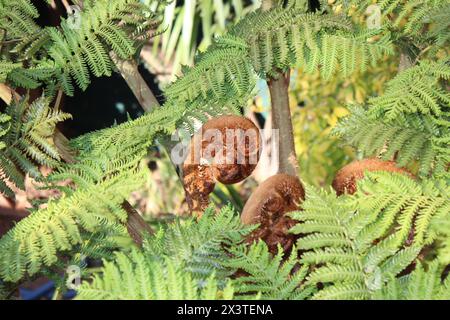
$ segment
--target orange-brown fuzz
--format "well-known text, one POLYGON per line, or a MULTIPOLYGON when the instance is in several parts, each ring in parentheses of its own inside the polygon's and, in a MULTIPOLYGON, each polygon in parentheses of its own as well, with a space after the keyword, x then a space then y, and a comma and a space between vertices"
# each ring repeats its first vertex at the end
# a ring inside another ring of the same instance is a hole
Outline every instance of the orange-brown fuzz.
POLYGON ((242 181, 250 175, 256 166, 260 153, 260 140, 259 131, 255 124, 247 118, 241 116, 229 115, 214 118, 208 121, 203 125, 199 134, 194 135, 191 141, 188 157, 183 164, 183 181, 186 192, 186 197, 189 207, 192 212, 202 212, 208 205, 208 196, 214 189, 216 180, 225 184, 233 184, 242 181), (236 135, 233 138, 233 151, 229 155, 226 149, 230 147, 227 140, 227 129, 239 129, 245 132, 248 130, 257 138, 252 140, 236 135), (218 140, 216 136, 208 136, 208 130, 212 129, 218 130, 221 134, 222 139, 218 140), (206 160, 206 163, 199 163, 199 159, 206 160), (221 153, 216 154, 214 150, 222 150, 221 153), (227 156, 229 157, 225 163, 223 161, 227 156), (211 153, 206 151, 211 149, 211 153), (205 152, 209 154, 205 157, 205 152), (240 163, 238 163, 238 159, 241 159, 240 163))
POLYGON ((352 194, 356 192, 357 181, 363 178, 365 171, 383 171, 403 173, 413 178, 415 177, 407 170, 396 166, 396 163, 393 161, 386 161, 375 158, 370 158, 357 161, 354 161, 340 169, 333 180, 332 185, 338 195, 341 195, 345 193, 352 194))
POLYGON ((304 189, 298 178, 285 174, 278 174, 269 178, 260 184, 248 200, 243 210, 241 217, 241 221, 245 224, 261 224, 258 228, 250 234, 247 240, 251 242, 261 239, 265 241, 269 248, 270 252, 277 253, 277 245, 280 243, 285 252, 289 251, 296 240, 297 236, 287 232, 296 223, 285 214, 299 209, 299 204, 305 197, 304 189))

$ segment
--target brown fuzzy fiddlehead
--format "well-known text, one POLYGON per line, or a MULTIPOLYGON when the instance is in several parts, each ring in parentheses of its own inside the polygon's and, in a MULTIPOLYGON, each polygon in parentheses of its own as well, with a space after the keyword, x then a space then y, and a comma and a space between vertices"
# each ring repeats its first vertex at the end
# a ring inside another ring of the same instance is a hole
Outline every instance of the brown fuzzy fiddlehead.
POLYGON ((370 158, 368 159, 354 161, 340 169, 337 173, 332 183, 332 185, 338 195, 341 195, 345 193, 350 194, 354 194, 356 191, 357 181, 363 178, 365 171, 383 171, 403 173, 413 178, 415 177, 407 170, 403 168, 398 167, 394 161, 386 161, 375 158, 370 158))
POLYGON ((247 239, 250 242, 260 239, 264 240, 272 253, 276 253, 278 244, 280 243, 285 252, 289 252, 297 237, 296 235, 288 233, 289 229, 296 223, 285 214, 292 211, 298 210, 300 202, 305 198, 304 188, 298 178, 287 174, 282 173, 273 176, 264 181, 249 198, 243 210, 241 217, 241 221, 245 224, 260 224, 259 228, 252 232, 247 239))
POLYGON ((216 181, 226 184, 233 184, 242 181, 250 175, 256 166, 259 159, 261 142, 258 128, 248 118, 232 115, 225 115, 207 121, 191 140, 188 151, 188 156, 183 164, 183 182, 186 193, 186 198, 191 211, 198 211, 202 212, 208 205, 208 195, 213 191, 216 181))

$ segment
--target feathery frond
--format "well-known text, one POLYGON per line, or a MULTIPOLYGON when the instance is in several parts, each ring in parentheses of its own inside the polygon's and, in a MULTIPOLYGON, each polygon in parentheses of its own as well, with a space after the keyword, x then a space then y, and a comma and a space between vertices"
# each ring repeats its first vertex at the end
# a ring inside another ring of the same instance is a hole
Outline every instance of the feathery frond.
POLYGON ((397 275, 415 260, 422 247, 432 242, 437 236, 430 231, 430 222, 433 217, 438 216, 443 212, 448 212, 450 204, 446 195, 448 191, 444 186, 435 186, 430 181, 420 184, 403 175, 384 172, 366 173, 366 178, 360 181, 355 195, 338 197, 334 194, 308 187, 306 200, 302 205, 303 211, 293 213, 292 217, 300 222, 290 230, 294 233, 304 235, 298 240, 297 249, 306 251, 301 255, 301 262, 316 266, 307 277, 306 285, 321 283, 325 286, 312 297, 315 299, 368 299, 377 290, 381 289, 391 278, 397 275))
POLYGON ((127 215, 120 205, 130 192, 137 189, 142 183, 143 178, 141 174, 126 172, 112 176, 96 184, 86 185, 70 194, 49 202, 46 208, 37 210, 21 221, 5 235, 0 240, 0 275, 3 280, 16 282, 26 275, 33 275, 37 273, 44 267, 52 266, 58 262, 58 253, 70 250, 75 245, 81 244, 87 240, 82 237, 83 230, 94 234, 102 224, 126 222, 127 215))
POLYGON ((6 108, 5 113, 0 113, 0 148, 2 151, 0 155, 0 192, 10 197, 14 195, 11 189, 11 183, 20 189, 24 189, 24 178, 25 174, 29 174, 32 178, 39 178, 41 175, 37 165, 45 165, 49 167, 54 167, 60 162, 60 155, 53 141, 53 136, 56 124, 70 118, 69 114, 54 110, 49 107, 49 101, 44 98, 39 98, 30 105, 23 99, 17 102, 14 102, 6 108))
POLYGON ((253 244, 249 247, 231 247, 230 250, 232 257, 226 264, 244 274, 238 277, 232 282, 235 289, 235 298, 239 298, 246 299, 253 296, 257 292, 262 299, 291 300, 304 300, 311 296, 316 290, 314 286, 304 286, 303 284, 308 271, 308 266, 300 264, 294 247, 290 255, 287 259, 283 259, 284 253, 280 245, 278 252, 275 256, 271 255, 266 244, 262 240, 253 244))
POLYGON ((104 261, 104 266, 101 275, 95 274, 92 283, 84 282, 78 290, 78 294, 77 299, 115 299, 126 300, 130 299, 137 300, 196 300, 203 299, 207 300, 224 299, 232 299, 233 295, 233 287, 229 281, 224 289, 220 291, 213 274, 208 278, 204 286, 200 287, 198 283, 190 273, 183 272, 174 262, 169 259, 150 259, 136 250, 132 250, 130 254, 121 253, 117 253, 115 257, 115 262, 110 262, 104 261))
POLYGON ((441 278, 442 271, 438 262, 434 261, 426 267, 419 263, 413 272, 408 275, 398 278, 394 278, 388 282, 384 288, 377 291, 373 294, 372 299, 379 300, 450 300, 450 280, 448 276, 442 282, 441 278))
POLYGON ((404 71, 386 84, 386 91, 384 95, 369 99, 368 108, 353 107, 349 116, 341 120, 333 132, 361 151, 364 156, 376 156, 380 155, 385 159, 391 159, 395 157, 400 166, 410 165, 414 161, 419 161, 419 174, 423 176, 433 175, 439 177, 445 177, 449 175, 447 167, 450 160, 450 108, 450 96, 445 86, 450 76, 450 70, 446 62, 438 62, 424 61, 418 65, 404 71))
POLYGON ((236 270, 226 265, 230 254, 227 249, 239 247, 243 240, 244 236, 251 232, 255 227, 242 225, 239 215, 233 210, 231 206, 226 206, 216 213, 213 208, 208 208, 197 222, 193 217, 187 221, 177 221, 171 224, 165 229, 160 229, 155 238, 148 238, 143 247, 148 254, 158 256, 167 255, 178 265, 183 265, 183 270, 191 274, 193 278, 199 280, 200 282, 205 281, 214 273, 219 282, 233 273, 236 270))
POLYGON ((144 37, 148 38, 150 30, 158 23, 150 8, 141 2, 133 0, 104 0, 92 2, 85 2, 77 17, 63 18, 59 27, 48 27, 41 29, 35 25, 33 19, 37 18, 37 11, 31 4, 24 6, 28 1, 22 0, 20 5, 11 3, 16 1, 4 1, 5 7, 0 9, 8 12, 0 22, 0 27, 14 25, 7 34, 6 40, 13 40, 18 36, 20 42, 10 50, 18 56, 14 58, 14 68, 9 67, 6 74, 4 65, 1 76, 17 86, 28 88, 35 88, 45 83, 52 94, 55 90, 55 83, 68 95, 73 95, 74 89, 73 80, 80 89, 85 90, 90 82, 90 73, 97 77, 111 75, 113 64, 109 55, 111 50, 121 59, 128 59, 135 53, 137 45, 136 41, 144 37), (19 7, 23 10, 29 8, 26 13, 22 11, 16 13, 19 7), (34 55, 40 50, 40 58, 36 59, 34 55))

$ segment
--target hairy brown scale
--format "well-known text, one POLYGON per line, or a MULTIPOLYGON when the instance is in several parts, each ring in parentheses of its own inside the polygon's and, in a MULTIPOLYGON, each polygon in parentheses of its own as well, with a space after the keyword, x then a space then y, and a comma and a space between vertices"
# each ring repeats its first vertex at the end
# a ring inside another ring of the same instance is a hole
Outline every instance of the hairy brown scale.
POLYGON ((305 197, 304 189, 298 178, 285 174, 278 174, 269 178, 259 185, 258 187, 248 200, 243 210, 241 217, 241 221, 245 224, 261 224, 258 228, 250 234, 247 240, 251 242, 263 239, 268 245, 270 252, 277 253, 277 245, 280 243, 285 252, 289 251, 296 240, 297 236, 287 232, 296 223, 285 214, 299 209, 299 204, 305 197))
POLYGON ((204 124, 199 132, 195 134, 191 140, 188 152, 188 156, 183 165, 183 181, 186 192, 186 198, 191 211, 203 211, 208 205, 208 195, 213 191, 216 181, 226 184, 233 184, 242 181, 250 175, 256 166, 259 159, 261 145, 259 131, 253 122, 247 118, 241 116, 229 115, 225 115, 211 119, 204 124), (250 139, 245 133, 255 137, 255 139, 250 139), (216 133, 219 132, 220 136, 209 133, 216 133), (233 130, 232 133, 226 130, 233 130))
POLYGON ((405 174, 413 178, 415 177, 407 170, 398 167, 394 161, 386 161, 375 158, 370 158, 357 161, 354 161, 340 169, 333 180, 332 185, 338 196, 344 193, 353 194, 356 192, 357 181, 363 178, 365 171, 381 171, 396 172, 405 174))

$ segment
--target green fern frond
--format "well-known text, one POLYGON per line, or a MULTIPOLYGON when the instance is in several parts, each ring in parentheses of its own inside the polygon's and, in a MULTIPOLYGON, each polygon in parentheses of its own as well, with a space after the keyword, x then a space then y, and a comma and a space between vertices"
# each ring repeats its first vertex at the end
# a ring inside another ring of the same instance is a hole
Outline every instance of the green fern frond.
POLYGON ((431 233, 436 235, 436 244, 437 258, 442 265, 450 265, 450 212, 443 212, 443 214, 433 219, 430 224, 431 226, 431 233))
POLYGON ((366 179, 358 184, 358 190, 352 200, 354 204, 362 214, 372 215, 376 214, 382 218, 379 222, 375 222, 370 226, 373 230, 382 234, 390 230, 395 227, 394 233, 400 243, 408 240, 409 244, 418 245, 430 244, 435 239, 435 235, 429 232, 430 224, 431 219, 435 216, 442 216, 450 211, 450 202, 447 196, 450 190, 448 186, 439 188, 435 185, 437 182, 426 181, 419 183, 404 175, 398 174, 390 174, 383 172, 374 174, 369 172, 366 179), (411 230, 415 230, 411 235, 411 230), (412 240, 407 238, 412 236, 412 240))
MULTIPOLYGON (((147 34, 157 23, 154 15, 148 6, 138 1, 124 0, 109 1, 84 2, 83 9, 80 13, 77 21, 62 19, 60 27, 47 27, 41 30, 34 26, 33 20, 36 16, 22 14, 16 18, 22 21, 16 25, 24 25, 16 33, 22 30, 19 36, 21 41, 10 51, 17 54, 15 68, 9 70, 7 77, 8 81, 18 86, 29 88, 35 88, 43 84, 48 84, 47 89, 52 88, 51 84, 55 79, 67 95, 73 95, 74 89, 73 81, 84 91, 89 84, 91 72, 95 77, 107 76, 111 75, 113 64, 109 55, 111 50, 121 59, 128 59, 134 54, 137 46, 135 42, 137 38, 147 34), (42 58, 37 59, 33 56, 39 51, 42 58), (32 61, 22 65, 21 61, 28 59, 32 61), (139 28, 139 34, 134 33, 139 28)), ((3 1, 7 4, 3 9, 7 11, 12 6, 13 9, 17 7, 24 8, 23 4, 11 5, 13 1, 3 1)), ((7 27, 12 19, 6 15, 4 20, 7 27)), ((0 76, 5 77, 4 71, 0 76)), ((10 15, 15 11, 10 11, 10 15)))
POLYGON ((444 281, 441 280, 442 274, 442 269, 437 261, 434 261, 426 267, 419 263, 411 274, 398 278, 394 278, 388 282, 384 288, 373 293, 372 299, 379 300, 450 300, 450 281, 448 275, 444 281))
POLYGON ((36 178, 40 177, 40 173, 38 169, 38 165, 45 165, 50 167, 54 167, 60 162, 60 155, 53 141, 53 134, 57 123, 70 118, 69 114, 54 110, 49 107, 49 101, 43 97, 36 100, 29 106, 25 98, 18 102, 14 102, 6 108, 5 113, 2 113, 0 119, 0 148, 3 149, 0 155, 0 173, 1 177, 0 192, 10 196, 14 195, 7 183, 12 183, 17 187, 23 189, 24 187, 23 181, 25 174, 29 174, 31 177, 36 178))
POLYGON ((52 266, 58 262, 58 253, 65 252, 87 240, 82 235, 83 230, 89 232, 88 237, 97 231, 101 225, 109 223, 122 223, 126 221, 127 215, 120 205, 130 192, 139 188, 143 180, 143 175, 127 171, 111 176, 98 183, 83 187, 68 195, 64 195, 58 200, 50 201, 45 209, 39 209, 20 222, 4 236, 0 240, 0 275, 3 280, 16 282, 26 275, 34 275, 42 268, 52 266))
POLYGON ((365 13, 369 6, 377 6, 381 13, 380 20, 382 28, 387 28, 409 39, 413 43, 418 47, 424 48, 429 45, 435 46, 429 51, 436 53, 439 48, 444 48, 448 45, 449 35, 448 29, 449 23, 449 13, 450 6, 447 0, 385 0, 376 2, 361 0, 354 0, 352 1, 337 1, 336 5, 341 5, 348 11, 355 11, 360 15, 365 13))
POLYGON ((191 274, 193 278, 203 282, 214 273, 219 281, 231 275, 235 269, 228 267, 226 262, 229 258, 229 252, 225 249, 239 247, 244 237, 254 229, 254 227, 245 226, 241 223, 239 215, 233 210, 231 206, 226 206, 217 213, 212 208, 208 208, 198 221, 192 218, 187 221, 177 221, 171 224, 165 229, 160 229, 156 237, 147 239, 144 244, 145 251, 150 255, 160 256, 165 255, 169 256, 178 265, 183 265, 183 270, 191 274))
POLYGON ((217 299, 233 299, 233 288, 230 280, 224 289, 220 290, 213 274, 209 277, 204 285, 200 286, 190 273, 183 272, 176 263, 167 258, 159 259, 150 259, 136 250, 132 250, 130 254, 117 253, 115 257, 115 262, 109 262, 105 261, 102 270, 102 274, 94 276, 92 283, 83 283, 79 289, 77 299, 122 299, 145 300, 195 300, 204 299, 208 300, 217 299))
POLYGON ((439 117, 443 114, 450 104, 450 93, 444 89, 441 81, 450 80, 450 66, 442 62, 438 63, 429 61, 423 61, 418 65, 407 69, 400 73, 393 79, 387 83, 385 92, 382 96, 369 99, 368 103, 370 104, 369 116, 374 119, 378 119, 383 118, 385 122, 391 121, 408 114, 414 114, 431 115, 435 117, 439 117))
POLYGON ((245 274, 238 277, 232 282, 235 289, 235 297, 245 299, 253 297, 255 293, 258 293, 262 299, 271 299, 282 300, 286 299, 295 300, 304 300, 311 296, 316 290, 314 286, 303 286, 308 270, 308 265, 300 265, 295 248, 287 259, 283 259, 284 252, 280 246, 278 252, 275 256, 270 253, 267 246, 263 240, 253 244, 249 247, 231 247, 230 251, 232 258, 225 264, 245 274))
POLYGON ((6 60, 0 60, 0 81, 1 83, 5 83, 9 73, 16 68, 18 68, 22 65, 19 63, 17 63, 6 60))
POLYGON ((224 39, 219 39, 215 45, 210 47, 208 51, 201 55, 201 58, 197 58, 195 67, 185 70, 185 75, 165 89, 165 93, 169 98, 174 97, 179 101, 188 101, 193 100, 200 95, 204 98, 208 98, 208 93, 217 99, 221 99, 225 94, 227 89, 223 84, 229 84, 229 89, 232 89, 236 95, 240 96, 243 92, 248 90, 252 76, 252 71, 248 64, 246 57, 246 43, 239 39, 233 38, 233 43, 224 39))
POLYGON ((355 195, 338 197, 334 193, 307 187, 307 199, 302 205, 303 211, 292 213, 292 217, 299 221, 290 231, 301 235, 296 246, 303 252, 300 261, 314 267, 306 279, 307 286, 323 283, 324 289, 314 294, 313 299, 367 299, 415 260, 422 247, 436 239, 436 235, 431 232, 430 222, 433 218, 449 211, 449 202, 445 195, 448 190, 442 190, 442 186, 433 186, 428 183, 419 184, 410 178, 402 175, 383 172, 366 173, 366 177, 360 181, 355 195))
POLYGON ((381 156, 385 159, 391 159, 395 156, 399 166, 406 166, 417 160, 419 164, 419 175, 426 176, 448 177, 447 165, 450 161, 450 137, 449 133, 450 123, 450 96, 445 86, 450 76, 450 70, 446 62, 423 61, 418 65, 410 68, 400 73, 386 85, 386 91, 383 95, 369 99, 368 108, 352 107, 350 115, 340 120, 337 126, 333 129, 333 133, 342 137, 351 145, 355 146, 365 156, 381 156))
POLYGON ((386 124, 378 120, 374 120, 370 119, 365 108, 355 106, 350 109, 351 111, 350 115, 340 121, 337 126, 333 129, 333 133, 338 135, 344 139, 347 143, 355 147, 364 157, 376 156, 380 155, 384 160, 391 160, 394 155, 399 166, 407 166, 417 160, 419 164, 419 174, 422 176, 428 176, 433 173, 436 176, 446 175, 446 165, 450 159, 447 150, 448 141, 443 139, 448 131, 444 126, 440 126, 432 119, 425 117, 414 116, 396 120, 386 124))
POLYGON ((29 0, 19 0, 15 1, 7 0, 2 0, 0 3, 0 29, 5 30, 7 33, 5 39, 19 39, 29 35, 39 33, 40 28, 33 20, 39 16, 37 10, 29 0))
POLYGON ((158 135, 167 136, 174 132, 184 113, 183 109, 176 106, 172 106, 164 105, 164 106, 142 116, 135 120, 129 121, 122 124, 105 129, 91 132, 71 141, 71 146, 79 152, 78 160, 83 161, 90 161, 94 163, 101 159, 103 159, 108 162, 112 159, 118 159, 127 157, 132 158, 146 151, 149 146, 153 144, 155 139, 158 135))
POLYGON ((230 30, 230 34, 241 37, 245 40, 249 47, 249 55, 256 72, 263 78, 274 73, 278 69, 284 70, 290 67, 302 67, 309 73, 315 72, 319 67, 323 78, 328 79, 341 67, 345 76, 355 71, 357 65, 364 69, 366 65, 365 59, 374 63, 383 54, 393 53, 387 35, 378 41, 369 44, 367 40, 379 32, 357 31, 345 17, 331 14, 326 15, 307 13, 294 7, 286 9, 278 8, 265 12, 258 10, 246 16, 243 20, 230 30))

